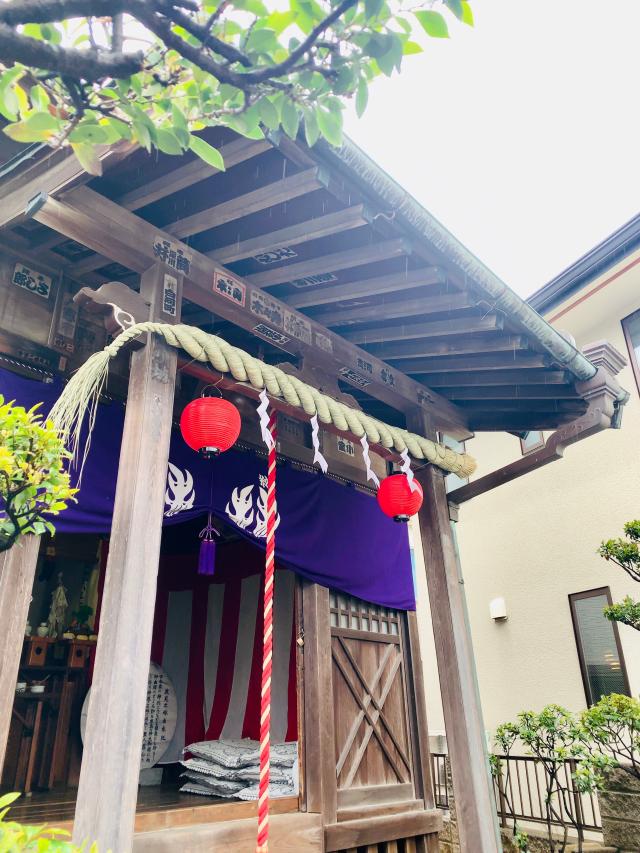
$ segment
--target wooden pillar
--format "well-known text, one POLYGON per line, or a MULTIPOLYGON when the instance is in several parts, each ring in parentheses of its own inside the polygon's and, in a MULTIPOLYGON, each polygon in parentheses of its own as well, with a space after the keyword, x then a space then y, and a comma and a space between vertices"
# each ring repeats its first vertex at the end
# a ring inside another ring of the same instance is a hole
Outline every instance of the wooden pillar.
MULTIPOLYGON (((177 352, 156 335, 149 335, 145 346, 132 354, 127 402, 96 655, 73 832, 74 842, 97 841, 100 849, 128 853, 132 847, 140 765, 162 525, 177 362, 177 352)), ((175 317, 168 317, 161 311, 165 268, 159 263, 142 275, 141 295, 151 302, 151 319, 179 321, 180 297, 175 317)))
POLYGON ((304 764, 307 811, 322 814, 325 825, 337 822, 337 787, 333 707, 331 638, 330 622, 329 589, 304 580, 303 592, 304 664, 304 764))
MULTIPOLYGON (((449 756, 451 765, 460 836, 461 853, 496 853, 502 850, 486 746, 486 740, 476 679, 474 658, 455 540, 451 525, 443 472, 430 464, 415 474, 424 491, 424 499, 419 518, 435 643, 449 756)), ((428 436, 428 425, 420 421, 419 417, 409 426, 428 436)))
POLYGON ((15 689, 34 580, 40 542, 40 536, 26 535, 18 538, 12 548, 0 554, 0 777, 3 767, 15 693, 15 689))

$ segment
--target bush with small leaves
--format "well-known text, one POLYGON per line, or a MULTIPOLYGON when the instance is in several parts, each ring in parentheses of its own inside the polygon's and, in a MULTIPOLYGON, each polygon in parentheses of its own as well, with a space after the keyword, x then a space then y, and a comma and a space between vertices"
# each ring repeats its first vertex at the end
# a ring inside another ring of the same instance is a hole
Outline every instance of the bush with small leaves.
POLYGON ((20 797, 20 793, 10 793, 0 797, 0 853, 21 853, 25 851, 36 853, 98 853, 98 848, 95 842, 88 847, 86 842, 79 846, 72 843, 69 839, 70 834, 65 830, 49 827, 45 825, 31 826, 5 820, 8 811, 11 804, 20 797))
POLYGON ((0 552, 9 549, 21 534, 55 532, 51 517, 66 509, 69 501, 74 501, 77 489, 71 487, 69 474, 66 464, 70 456, 52 422, 43 420, 36 406, 28 410, 12 402, 6 402, 0 394, 0 552))

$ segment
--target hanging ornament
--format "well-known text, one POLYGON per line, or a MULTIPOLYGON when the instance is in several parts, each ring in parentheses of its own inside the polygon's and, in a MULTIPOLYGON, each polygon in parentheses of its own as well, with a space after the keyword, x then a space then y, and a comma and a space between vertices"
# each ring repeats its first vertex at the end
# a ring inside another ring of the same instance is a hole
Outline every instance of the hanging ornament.
POLYGON ((317 463, 324 474, 328 469, 328 464, 324 456, 320 450, 319 433, 319 427, 317 414, 312 417, 310 421, 312 429, 312 444, 314 452, 313 464, 317 463))
POLYGON ((201 397, 189 403, 183 411, 180 421, 180 427, 183 438, 189 447, 198 452, 205 458, 209 458, 227 450, 235 443, 240 433, 241 425, 241 418, 238 409, 230 402, 220 397, 201 397))
POLYGON ((407 522, 409 518, 418 512, 423 502, 423 494, 422 489, 418 481, 414 479, 412 488, 405 473, 396 473, 384 478, 377 493, 377 499, 380 507, 385 514, 398 522, 407 522))
POLYGON ((213 576, 215 572, 215 563, 216 545, 214 537, 220 535, 218 531, 213 527, 213 520, 212 513, 209 511, 207 524, 198 536, 201 540, 199 553, 198 568, 198 574, 205 576, 213 576))

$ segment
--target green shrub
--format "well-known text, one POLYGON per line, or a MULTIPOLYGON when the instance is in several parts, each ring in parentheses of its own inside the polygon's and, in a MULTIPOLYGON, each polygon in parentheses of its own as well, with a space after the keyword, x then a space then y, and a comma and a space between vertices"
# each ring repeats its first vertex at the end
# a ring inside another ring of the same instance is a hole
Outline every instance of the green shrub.
POLYGON ((53 523, 45 516, 56 515, 67 507, 67 502, 74 499, 77 489, 72 489, 65 464, 71 455, 66 449, 52 422, 43 420, 37 409, 40 404, 28 410, 11 402, 6 403, 0 394, 0 551, 7 551, 22 533, 54 533, 53 523))
POLYGON ((10 806, 21 795, 18 793, 10 793, 0 798, 0 853, 22 853, 22 851, 32 851, 36 853, 98 853, 97 845, 93 843, 89 848, 84 842, 81 846, 74 845, 69 839, 70 835, 67 831, 42 825, 36 826, 30 826, 11 821, 5 819, 10 806))

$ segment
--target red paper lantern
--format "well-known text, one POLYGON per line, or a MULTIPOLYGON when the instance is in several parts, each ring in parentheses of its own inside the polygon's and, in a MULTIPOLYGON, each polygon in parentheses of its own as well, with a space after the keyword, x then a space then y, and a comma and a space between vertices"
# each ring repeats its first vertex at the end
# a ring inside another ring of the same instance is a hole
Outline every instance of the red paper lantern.
POLYGON ((189 403, 183 411, 180 421, 180 427, 183 438, 189 447, 197 451, 207 459, 227 450, 235 443, 240 433, 241 425, 241 418, 238 409, 231 403, 223 398, 215 397, 201 397, 189 403))
POLYGON ((392 517, 398 522, 407 522, 409 518, 418 512, 423 502, 423 491, 418 481, 414 479, 415 490, 411 489, 407 476, 403 473, 395 473, 385 478, 380 485, 377 495, 379 506, 386 515, 392 517))

